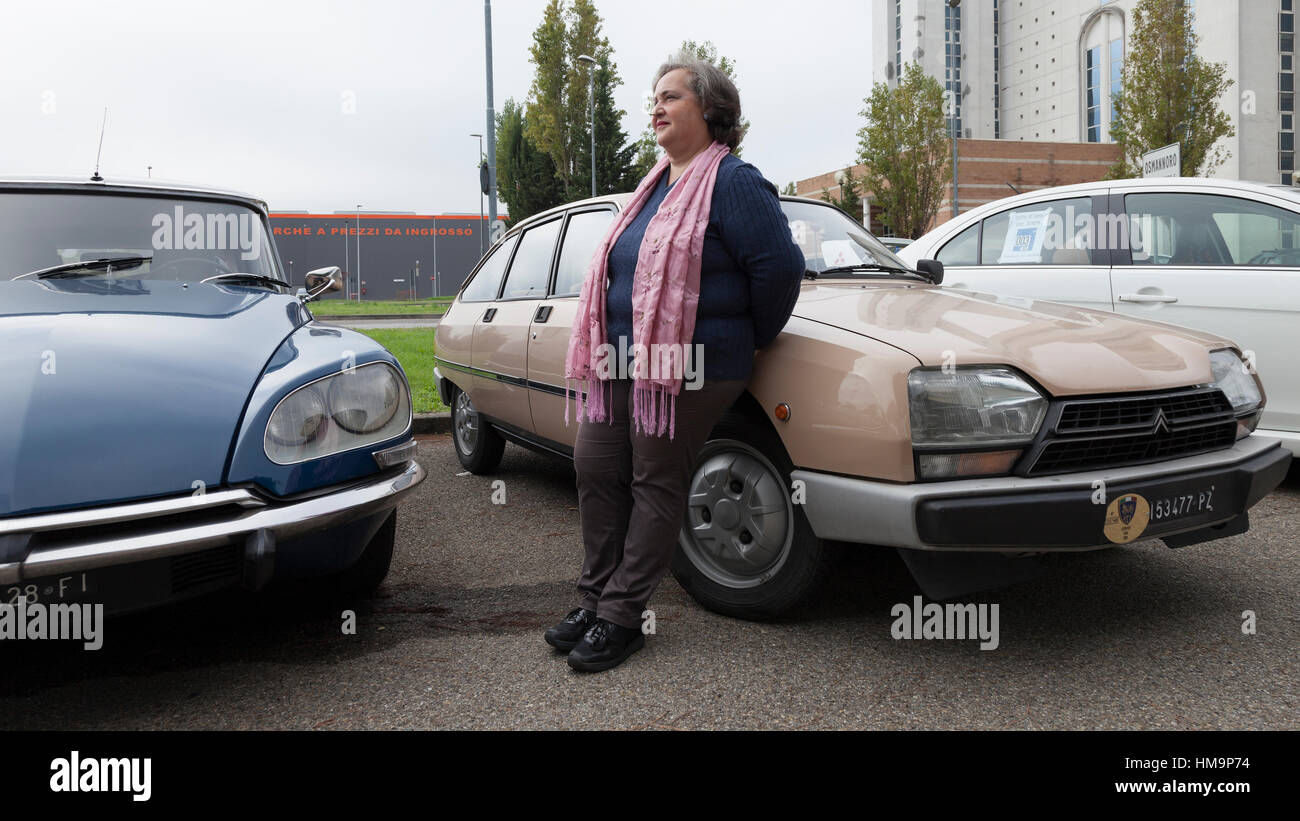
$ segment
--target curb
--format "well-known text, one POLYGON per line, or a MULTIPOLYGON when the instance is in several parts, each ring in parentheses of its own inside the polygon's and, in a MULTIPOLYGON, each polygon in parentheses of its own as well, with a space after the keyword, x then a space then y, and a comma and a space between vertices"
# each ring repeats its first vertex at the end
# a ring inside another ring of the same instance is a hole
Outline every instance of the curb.
POLYGON ((451 412, 439 412, 437 413, 425 413, 415 414, 413 418, 413 434, 443 434, 452 432, 451 412))
POLYGON ((335 322, 383 320, 418 319, 439 319, 444 317, 445 313, 421 314, 330 314, 313 315, 317 321, 326 322, 335 322))

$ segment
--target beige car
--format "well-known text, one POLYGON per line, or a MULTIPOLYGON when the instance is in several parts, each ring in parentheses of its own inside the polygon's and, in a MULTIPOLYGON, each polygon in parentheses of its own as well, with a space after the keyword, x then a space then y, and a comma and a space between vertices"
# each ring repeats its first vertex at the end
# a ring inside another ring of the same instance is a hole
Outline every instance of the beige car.
MULTIPOLYGON (((807 597, 824 574, 828 541, 898 548, 924 591, 939 599, 1021 578, 1034 555, 1106 548, 1155 537, 1176 548, 1246 531, 1248 510, 1285 478, 1291 456, 1273 440, 1253 435, 1266 397, 1232 341, 1179 327, 1050 303, 941 289, 942 265, 927 260, 910 269, 843 212, 812 199, 782 198, 792 233, 806 255, 808 272, 792 317, 777 340, 757 353, 749 389, 719 424, 697 462, 672 572, 685 589, 709 609, 746 618, 774 617, 807 597)), ((481 261, 438 326, 435 374, 442 398, 453 411, 455 448, 463 466, 487 474, 499 464, 505 441, 570 458, 578 423, 565 424, 564 360, 579 290, 593 252, 626 196, 585 200, 533 216, 511 230, 481 261)))

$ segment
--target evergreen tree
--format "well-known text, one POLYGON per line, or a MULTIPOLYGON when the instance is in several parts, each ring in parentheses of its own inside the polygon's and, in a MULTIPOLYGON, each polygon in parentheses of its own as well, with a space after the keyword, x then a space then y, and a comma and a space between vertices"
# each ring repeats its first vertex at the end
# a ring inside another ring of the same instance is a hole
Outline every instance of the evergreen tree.
MULTIPOLYGON (((606 58, 595 68, 595 104, 597 194, 607 194, 631 191, 640 179, 635 173, 633 160, 638 145, 627 142, 627 134, 622 128, 622 120, 626 113, 614 105, 613 92, 620 80, 606 58)), ((575 132, 577 140, 575 145, 574 198, 590 196, 591 151, 590 120, 585 118, 575 132)))
POLYGON ((1226 160, 1229 153, 1215 142, 1235 134, 1229 115, 1219 107, 1219 99, 1233 81, 1225 77, 1226 63, 1207 63, 1196 54, 1195 47, 1199 39, 1193 28, 1193 12, 1186 0, 1139 0, 1133 11, 1133 28, 1128 56, 1124 64, 1120 92, 1113 97, 1115 114, 1109 134, 1121 147, 1121 157, 1106 175, 1111 179, 1141 176, 1141 154, 1174 143, 1181 143, 1181 176, 1206 175, 1226 160))
POLYGON ((780 189, 780 194, 784 196, 797 196, 795 187, 795 183, 792 181, 786 184, 785 186, 780 189))
POLYGON ((528 137, 523 110, 513 99, 508 99, 496 119, 498 195, 508 205, 512 222, 520 220, 566 201, 564 190, 550 156, 536 147, 528 137))
MULTIPOLYGON (((823 201, 835 205, 861 223, 863 218, 863 201, 861 197, 861 185, 862 179, 853 177, 853 169, 852 166, 845 168, 838 180, 840 187, 840 197, 831 197, 829 191, 824 192, 822 197, 823 201)), ((793 182, 789 186, 793 194, 793 182)))

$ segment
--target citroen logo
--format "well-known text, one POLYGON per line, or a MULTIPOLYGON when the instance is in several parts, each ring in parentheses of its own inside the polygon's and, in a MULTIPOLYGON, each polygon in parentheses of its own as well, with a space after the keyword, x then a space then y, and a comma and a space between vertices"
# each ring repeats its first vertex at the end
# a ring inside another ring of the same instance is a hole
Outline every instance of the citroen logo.
POLYGON ((1157 409, 1153 425, 1153 435, 1168 435, 1170 432, 1170 427, 1168 422, 1162 409, 1157 409))

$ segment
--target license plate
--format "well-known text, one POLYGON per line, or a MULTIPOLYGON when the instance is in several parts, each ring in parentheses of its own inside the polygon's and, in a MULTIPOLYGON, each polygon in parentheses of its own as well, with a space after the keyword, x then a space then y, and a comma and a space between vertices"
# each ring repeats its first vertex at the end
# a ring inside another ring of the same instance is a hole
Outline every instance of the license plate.
POLYGON ((97 590, 90 572, 76 573, 25 580, 22 584, 4 586, 0 600, 7 604, 16 605, 20 599, 25 597, 28 603, 53 603, 82 600, 97 590))
POLYGON ((1189 489, 1179 494, 1153 498, 1149 499, 1151 520, 1153 524, 1161 522, 1168 522, 1204 513, 1213 513, 1215 500, 1214 495, 1214 484, 1202 487, 1189 489))

